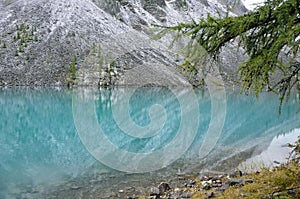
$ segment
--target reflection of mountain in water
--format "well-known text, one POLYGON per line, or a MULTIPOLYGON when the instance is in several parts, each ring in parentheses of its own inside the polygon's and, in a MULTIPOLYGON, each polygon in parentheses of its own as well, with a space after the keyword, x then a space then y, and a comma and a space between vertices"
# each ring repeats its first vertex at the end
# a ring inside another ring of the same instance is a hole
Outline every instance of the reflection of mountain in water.
MULTIPOLYGON (((105 176, 114 175, 116 185, 119 178, 134 178, 119 172, 113 172, 106 167, 97 163, 82 144, 75 130, 72 112, 72 92, 84 93, 84 97, 94 97, 98 118, 105 118, 100 124, 113 144, 122 144, 123 150, 130 150, 134 152, 154 151, 164 147, 164 144, 173 139, 180 124, 180 109, 178 101, 168 88, 158 88, 146 87, 135 90, 129 102, 132 121, 141 126, 149 125, 152 119, 149 115, 149 110, 153 104, 159 104, 166 108, 162 114, 166 116, 166 122, 160 133, 156 134, 155 138, 146 140, 127 139, 125 133, 121 140, 113 130, 116 126, 113 120, 111 109, 131 88, 119 88, 102 90, 93 92, 89 90, 76 90, 72 91, 48 89, 27 89, 23 90, 13 89, 1 90, 0 95, 0 135, 0 193, 7 193, 21 187, 24 183, 30 188, 58 182, 81 175, 85 176, 102 175, 101 179, 106 179, 105 176)), ((179 170, 185 172, 198 172, 203 169, 219 169, 231 168, 252 155, 253 151, 264 150, 275 136, 288 132, 292 129, 299 127, 300 115, 295 113, 299 103, 293 95, 289 102, 283 106, 282 113, 278 117, 278 97, 267 93, 262 94, 259 99, 243 96, 231 91, 227 92, 227 114, 223 130, 217 144, 207 157, 201 159, 197 158, 203 139, 206 134, 211 118, 210 114, 211 110, 209 92, 196 90, 199 104, 200 116, 200 123, 197 135, 190 148, 181 159, 164 169, 154 173, 158 175, 172 175, 179 170)), ((183 88, 180 95, 186 95, 183 88)), ((190 120, 194 119, 192 114, 190 120)))
POLYGON ((280 163, 282 163, 286 162, 288 157, 290 157, 291 157, 295 154, 291 154, 292 148, 286 143, 293 143, 299 138, 300 134, 300 128, 296 128, 286 134, 282 134, 273 138, 269 146, 266 148, 261 149, 257 147, 253 154, 252 153, 253 156, 240 164, 239 167, 241 170, 245 170, 246 172, 256 170, 260 170, 263 166, 272 168, 272 167, 276 166, 280 163))

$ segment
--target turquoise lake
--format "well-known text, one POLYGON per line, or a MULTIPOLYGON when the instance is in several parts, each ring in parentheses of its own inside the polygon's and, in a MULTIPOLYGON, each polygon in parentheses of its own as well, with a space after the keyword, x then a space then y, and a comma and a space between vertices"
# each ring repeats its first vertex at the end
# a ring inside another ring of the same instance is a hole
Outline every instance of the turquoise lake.
POLYGON ((117 184, 115 188, 119 189, 117 182, 126 177, 131 173, 137 173, 138 179, 147 178, 149 173, 163 173, 167 176, 180 172, 185 173, 198 173, 202 170, 229 170, 237 166, 241 162, 267 149, 273 139, 279 136, 283 136, 300 127, 299 98, 293 94, 288 102, 282 106, 282 114, 278 115, 279 97, 271 93, 263 93, 258 97, 241 95, 238 91, 227 90, 225 96, 217 97, 213 99, 207 90, 185 90, 185 88, 149 87, 130 88, 74 89, 42 88, 33 89, 27 88, 12 88, 0 90, 0 198, 39 198, 60 186, 69 182, 84 181, 97 173, 99 182, 105 187, 106 177, 113 175, 117 184), (241 153, 239 160, 232 160, 241 153))

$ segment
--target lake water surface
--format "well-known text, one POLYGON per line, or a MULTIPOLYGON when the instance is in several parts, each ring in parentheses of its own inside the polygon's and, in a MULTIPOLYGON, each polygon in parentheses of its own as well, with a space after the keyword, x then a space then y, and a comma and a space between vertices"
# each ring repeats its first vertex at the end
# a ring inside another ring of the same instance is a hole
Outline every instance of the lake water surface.
MULTIPOLYGON (((281 114, 278 115, 279 100, 277 96, 271 93, 262 93, 259 98, 241 95, 236 91, 227 90, 225 96, 212 98, 209 92, 204 90, 191 90, 183 88, 151 87, 130 88, 84 89, 79 88, 74 90, 49 88, 32 89, 26 88, 13 88, 0 90, 0 198, 36 198, 51 194, 50 190, 59 189, 60 186, 70 186, 76 194, 77 187, 72 187, 77 181, 84 185, 86 181, 90 183, 97 181, 97 192, 110 186, 108 183, 114 183, 114 189, 120 189, 123 185, 119 185, 121 179, 132 178, 134 183, 152 183, 153 178, 157 179, 164 178, 180 173, 196 173, 209 170, 226 171, 238 166, 242 162, 262 154, 276 160, 278 153, 286 154, 286 149, 274 141, 278 136, 284 140, 280 143, 291 140, 283 138, 287 135, 293 139, 300 135, 300 128, 299 100, 296 96, 292 95, 288 103, 283 105, 281 114)), ((89 188, 90 193, 95 189, 89 188)), ((278 160, 285 159, 278 156, 278 160)))

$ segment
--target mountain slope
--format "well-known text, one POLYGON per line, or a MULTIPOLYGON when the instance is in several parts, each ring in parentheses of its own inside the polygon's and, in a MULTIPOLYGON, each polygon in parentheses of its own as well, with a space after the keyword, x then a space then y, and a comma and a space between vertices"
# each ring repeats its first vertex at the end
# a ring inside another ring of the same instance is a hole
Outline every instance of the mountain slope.
POLYGON ((5 85, 64 85, 68 84, 93 85, 127 84, 125 80, 130 79, 131 84, 135 84, 133 76, 139 73, 127 72, 138 66, 146 65, 147 69, 143 71, 145 77, 154 73, 147 83, 162 85, 188 85, 187 79, 176 71, 176 66, 180 60, 176 55, 168 50, 166 46, 171 40, 167 39, 157 42, 150 39, 152 34, 149 28, 151 23, 164 24, 171 24, 189 19, 187 12, 194 18, 198 18, 208 12, 215 14, 214 8, 218 7, 224 10, 224 3, 211 2, 203 0, 179 1, 121 0, 116 1, 64 0, 58 1, 34 0, 30 1, 22 0, 7 0, 0 3, 0 84, 5 85), (156 70, 160 66, 163 70, 156 70))

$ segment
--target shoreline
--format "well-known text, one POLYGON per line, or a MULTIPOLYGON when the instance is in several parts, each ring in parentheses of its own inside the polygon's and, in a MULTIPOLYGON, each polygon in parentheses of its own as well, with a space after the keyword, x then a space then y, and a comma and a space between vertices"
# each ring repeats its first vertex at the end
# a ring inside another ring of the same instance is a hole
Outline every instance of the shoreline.
POLYGON ((197 178, 191 179, 182 187, 176 187, 172 188, 165 182, 160 183, 157 187, 151 188, 149 194, 145 196, 138 197, 138 199, 152 199, 165 198, 169 199, 176 198, 193 198, 198 199, 221 198, 276 198, 300 198, 300 180, 299 182, 300 174, 300 157, 297 157, 286 163, 278 165, 272 169, 264 168, 260 171, 254 171, 250 173, 244 173, 239 170, 236 170, 229 174, 215 175, 208 175, 198 176, 197 178))

